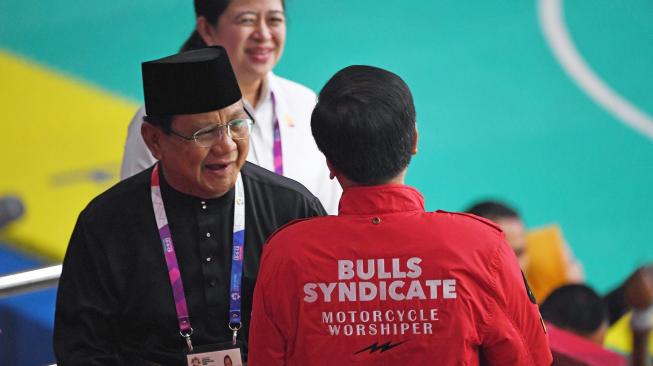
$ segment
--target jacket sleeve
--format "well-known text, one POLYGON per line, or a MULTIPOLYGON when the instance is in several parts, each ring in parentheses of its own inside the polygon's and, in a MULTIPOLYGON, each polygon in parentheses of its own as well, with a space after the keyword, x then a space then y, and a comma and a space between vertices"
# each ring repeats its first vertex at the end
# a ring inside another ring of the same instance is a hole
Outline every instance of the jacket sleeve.
POLYGON ((494 272, 490 280, 489 307, 488 322, 485 326, 481 350, 482 356, 487 365, 509 365, 530 366, 551 365, 552 358, 545 327, 540 315, 538 306, 519 267, 516 257, 506 242, 501 238, 497 248, 497 253, 492 264, 491 273, 494 272))
POLYGON ((62 274, 59 282, 55 315, 54 338, 54 351, 59 365, 116 365, 120 363, 115 353, 116 347, 111 319, 115 319, 116 302, 110 282, 110 268, 104 253, 90 234, 82 213, 78 219, 69 244, 63 265, 62 274))
POLYGON ((284 280, 280 276, 279 268, 285 268, 274 255, 270 255, 270 242, 265 249, 254 294, 249 340, 248 366, 277 366, 286 365, 287 337, 283 330, 290 329, 288 323, 289 319, 287 306, 291 299, 284 289, 288 287, 288 283, 284 284, 284 280))
POLYGON ((145 115, 145 111, 142 105, 132 119, 129 125, 127 133, 127 138, 125 143, 123 157, 121 165, 120 178, 123 180, 144 170, 153 165, 156 160, 151 154, 144 141, 141 134, 141 127, 143 123, 143 118, 145 115))

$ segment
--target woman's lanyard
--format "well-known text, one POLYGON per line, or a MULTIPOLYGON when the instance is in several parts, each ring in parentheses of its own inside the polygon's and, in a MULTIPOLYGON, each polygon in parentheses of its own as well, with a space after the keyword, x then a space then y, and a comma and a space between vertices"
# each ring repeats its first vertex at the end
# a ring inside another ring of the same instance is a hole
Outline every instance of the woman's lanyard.
MULTIPOLYGON (((193 333, 179 267, 161 193, 159 177, 158 162, 152 171, 151 180, 151 195, 154 212, 168 270, 174 298, 179 328, 181 336, 185 338, 190 353, 193 349, 191 338, 193 333)), ((241 290, 244 254, 245 214, 245 197, 241 175, 239 171, 235 189, 233 239, 230 290, 229 328, 233 333, 232 341, 235 346, 238 331, 242 328, 241 313, 241 290)))
POLYGON ((283 167, 282 148, 281 133, 280 129, 279 120, 276 109, 276 101, 274 93, 271 93, 270 97, 271 97, 274 121, 273 122, 273 156, 274 172, 280 175, 283 175, 283 167))
MULTIPOLYGON (((272 105, 272 121, 273 143, 273 163, 271 168, 265 168, 271 170, 280 175, 283 175, 283 164, 281 132, 277 109, 276 108, 276 98, 273 92, 270 92, 270 96, 272 105)), ((260 148, 256 144, 252 144, 250 147, 250 154, 253 154, 255 164, 265 166, 264 162, 261 161, 257 150, 260 148)), ((260 125, 255 125, 254 128, 261 128, 260 125)))

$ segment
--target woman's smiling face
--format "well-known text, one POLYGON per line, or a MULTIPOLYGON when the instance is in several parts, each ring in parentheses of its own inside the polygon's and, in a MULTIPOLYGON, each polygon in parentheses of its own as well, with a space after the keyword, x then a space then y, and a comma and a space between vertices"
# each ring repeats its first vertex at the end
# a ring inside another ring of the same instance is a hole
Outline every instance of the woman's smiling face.
POLYGON ((261 79, 265 77, 279 61, 283 52, 286 38, 286 22, 283 2, 279 0, 233 0, 218 19, 217 27, 210 26, 204 41, 209 45, 221 45, 226 49, 234 71, 238 80, 247 82, 261 79))

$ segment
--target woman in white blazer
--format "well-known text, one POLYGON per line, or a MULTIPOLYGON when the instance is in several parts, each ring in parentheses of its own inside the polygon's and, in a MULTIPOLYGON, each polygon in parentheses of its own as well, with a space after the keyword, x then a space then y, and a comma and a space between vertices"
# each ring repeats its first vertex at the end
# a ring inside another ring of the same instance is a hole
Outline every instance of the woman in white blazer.
MULTIPOLYGON (((229 56, 247 107, 253 112, 256 121, 251 136, 251 147, 247 160, 268 169, 300 182, 319 198, 328 213, 335 215, 342 190, 335 180, 330 179, 324 156, 317 148, 310 129, 310 117, 316 101, 315 93, 302 85, 273 74, 272 70, 282 57, 286 36, 285 4, 283 0, 195 0, 196 28, 183 46, 183 51, 217 45, 225 47, 229 56)), ((151 166, 155 161, 143 141, 140 131, 145 112, 142 106, 136 113, 129 126, 121 169, 121 178, 125 179, 151 166)))

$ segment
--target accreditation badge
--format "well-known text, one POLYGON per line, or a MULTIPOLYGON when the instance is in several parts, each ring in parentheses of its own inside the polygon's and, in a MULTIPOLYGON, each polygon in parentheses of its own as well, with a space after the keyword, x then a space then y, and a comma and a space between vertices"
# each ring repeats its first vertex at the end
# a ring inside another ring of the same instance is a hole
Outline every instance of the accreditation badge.
POLYGON ((231 342, 227 342, 219 344, 195 347, 192 353, 187 354, 187 366, 244 366, 240 344, 240 341, 235 345, 231 342))

